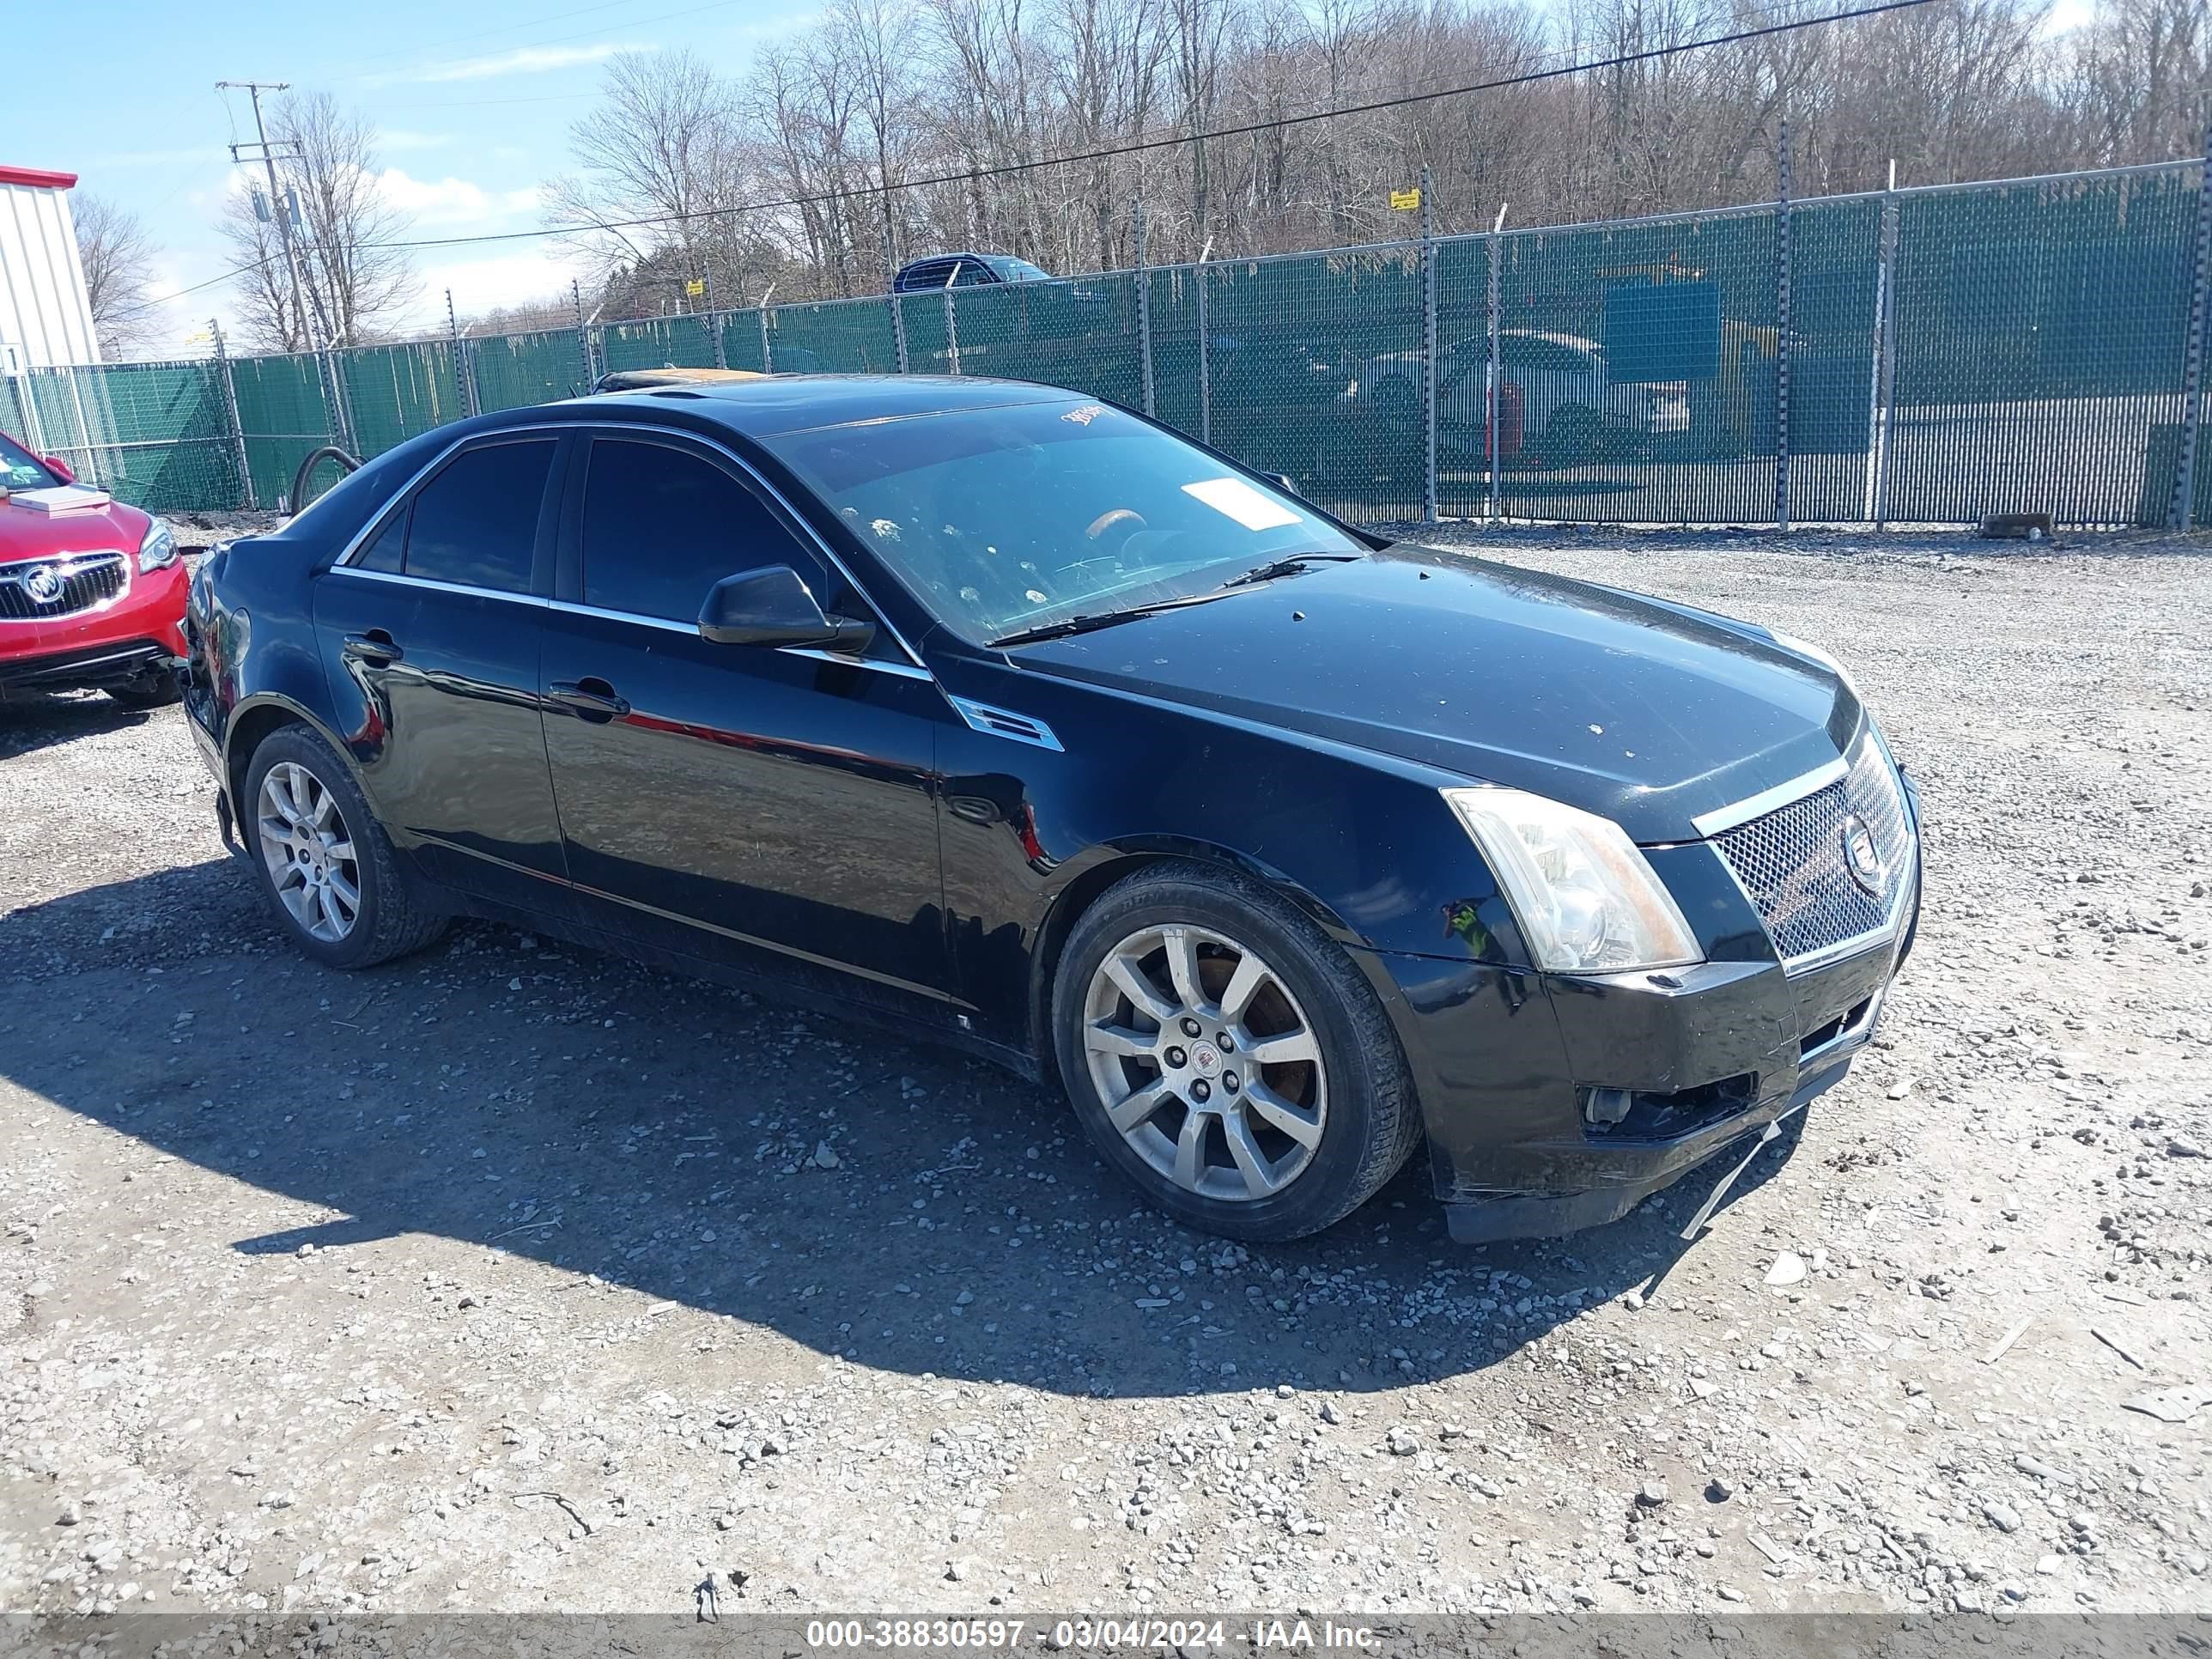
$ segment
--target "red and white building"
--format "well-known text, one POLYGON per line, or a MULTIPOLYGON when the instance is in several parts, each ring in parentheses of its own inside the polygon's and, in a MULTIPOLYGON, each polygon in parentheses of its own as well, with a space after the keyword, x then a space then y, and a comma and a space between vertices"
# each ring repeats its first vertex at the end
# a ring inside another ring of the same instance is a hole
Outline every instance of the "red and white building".
POLYGON ((19 373, 30 368, 98 362, 100 355, 67 193, 78 181, 76 174, 0 164, 0 374, 19 373))

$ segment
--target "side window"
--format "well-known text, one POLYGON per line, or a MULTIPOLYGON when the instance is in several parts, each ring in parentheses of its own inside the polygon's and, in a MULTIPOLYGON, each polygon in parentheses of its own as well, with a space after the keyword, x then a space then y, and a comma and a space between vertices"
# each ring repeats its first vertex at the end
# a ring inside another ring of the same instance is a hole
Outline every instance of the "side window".
POLYGON ((953 286, 964 287, 990 284, 999 280, 994 272, 978 260, 964 259, 960 262, 958 275, 953 286))
POLYGON ((355 568, 392 574, 402 572, 410 508, 403 507, 391 515, 377 535, 360 552, 353 562, 355 568))
POLYGON ((748 487, 698 455, 656 443, 599 438, 592 443, 583 503, 581 558, 582 601, 593 607, 689 623, 696 622, 708 591, 721 580, 738 572, 780 563, 791 564, 825 600, 818 562, 748 487))
POLYGON ((540 507, 556 445, 552 440, 494 444, 462 453, 420 490, 412 506, 404 569, 410 576, 509 592, 529 591, 540 507))

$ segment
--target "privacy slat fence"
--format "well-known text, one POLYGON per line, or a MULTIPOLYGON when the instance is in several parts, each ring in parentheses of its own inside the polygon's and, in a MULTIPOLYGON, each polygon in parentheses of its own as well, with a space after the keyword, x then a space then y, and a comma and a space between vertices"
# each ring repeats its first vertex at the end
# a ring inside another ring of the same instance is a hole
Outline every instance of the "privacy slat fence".
POLYGON ((1962 524, 1996 513, 2046 514, 2063 526, 2192 526, 2212 514, 2212 459, 2198 465, 2191 303, 2203 309, 2202 167, 2194 161, 1986 185, 1908 190, 1672 216, 1103 273, 1043 283, 799 304, 283 356, 47 369, 0 379, 0 428, 66 460, 83 477, 156 511, 280 505, 301 459, 326 442, 368 457, 460 416, 575 395, 607 370, 672 366, 801 372, 987 375, 1042 381, 1144 410, 1369 523, 1446 518, 1697 524, 1962 524))

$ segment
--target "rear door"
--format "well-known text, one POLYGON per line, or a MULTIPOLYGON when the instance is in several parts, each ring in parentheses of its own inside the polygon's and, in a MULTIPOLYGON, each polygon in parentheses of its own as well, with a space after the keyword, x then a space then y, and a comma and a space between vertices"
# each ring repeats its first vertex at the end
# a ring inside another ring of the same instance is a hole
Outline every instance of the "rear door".
POLYGON ((565 874, 538 697, 542 617, 550 583, 564 436, 541 429, 489 435, 464 446, 390 507, 349 556, 314 582, 315 629, 339 720, 375 811, 401 850, 433 879, 495 897, 542 906, 565 874))
POLYGON ((723 577, 762 566, 792 565, 830 611, 866 614, 816 543, 734 455, 681 434, 632 429, 593 433, 568 487, 556 600, 548 611, 542 678, 548 748, 570 874, 581 896, 620 908, 622 924, 690 954, 744 959, 762 951, 942 1002, 948 985, 933 778, 936 731, 952 714, 933 680, 884 633, 869 658, 836 659, 821 652, 713 644, 699 636, 696 620, 708 590, 723 577))

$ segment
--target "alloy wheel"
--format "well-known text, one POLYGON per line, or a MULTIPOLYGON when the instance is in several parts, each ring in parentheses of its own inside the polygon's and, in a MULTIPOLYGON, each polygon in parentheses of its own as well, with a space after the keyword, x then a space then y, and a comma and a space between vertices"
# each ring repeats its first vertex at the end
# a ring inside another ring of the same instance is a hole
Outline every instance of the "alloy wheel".
POLYGON ((362 908, 359 869, 354 844, 334 794, 307 768, 289 760, 269 768, 259 793, 258 830, 262 857, 276 896, 300 927, 313 939, 328 943, 342 942, 353 930, 362 908))
POLYGON ((1179 1188, 1210 1199, 1248 1203, 1279 1194, 1309 1168, 1321 1143, 1328 1115, 1327 1074, 1317 1033, 1285 982, 1256 951, 1224 934, 1194 925, 1147 926, 1120 941, 1095 969, 1086 994, 1082 1040, 1091 1080, 1113 1127, 1149 1167, 1179 1188))

